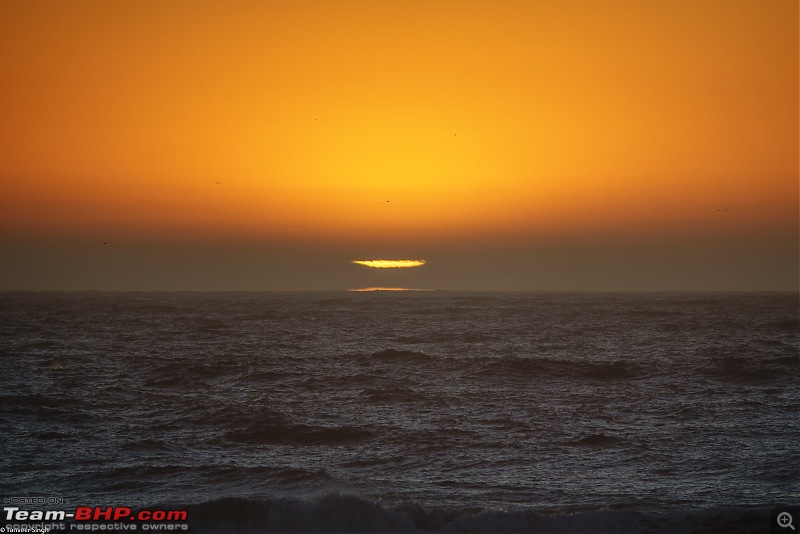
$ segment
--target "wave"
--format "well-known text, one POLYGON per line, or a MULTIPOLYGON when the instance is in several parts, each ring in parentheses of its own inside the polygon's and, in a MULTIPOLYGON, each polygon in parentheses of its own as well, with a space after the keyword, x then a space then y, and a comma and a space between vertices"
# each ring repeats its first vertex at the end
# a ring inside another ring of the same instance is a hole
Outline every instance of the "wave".
POLYGON ((141 486, 143 480, 184 478, 188 480, 200 478, 211 483, 224 483, 232 480, 241 479, 266 481, 273 485, 287 486, 326 483, 334 478, 323 468, 315 469, 306 469, 290 467, 256 466, 245 467, 237 465, 176 465, 172 464, 160 465, 136 464, 96 471, 93 476, 99 480, 115 482, 117 487, 125 489, 134 489, 141 486))
POLYGON ((643 375, 643 370, 640 366, 620 360, 604 362, 590 361, 570 361, 542 358, 506 357, 492 360, 487 363, 478 371, 479 375, 492 375, 499 374, 530 379, 545 378, 571 378, 580 380, 599 381, 609 381, 633 379, 643 375))
POLYGON ((375 360, 386 361, 397 361, 401 362, 419 360, 428 360, 429 356, 422 352, 410 350, 402 350, 398 349, 389 348, 371 353, 371 358, 375 360))
POLYGON ((782 356, 771 358, 761 358, 753 357, 747 358, 739 356, 726 355, 721 357, 712 357, 699 371, 711 378, 723 381, 748 384, 762 384, 787 380, 796 381, 798 374, 797 357, 791 356, 782 356))
POLYGON ((265 420, 246 429, 227 432, 224 436, 230 441, 247 444, 320 445, 333 445, 353 443, 366 440, 372 437, 372 432, 351 426, 329 427, 285 422, 280 420, 265 420))
POLYGON ((24 417, 33 417, 53 423, 58 422, 73 425, 85 424, 87 411, 91 408, 90 402, 64 396, 59 397, 34 393, 35 394, 0 395, 0 405, 5 415, 18 415, 24 417))
POLYGON ((620 439, 616 437, 603 434, 593 434, 571 442, 570 445, 580 447, 603 447, 612 446, 620 442, 620 439))
POLYGON ((583 364, 580 372, 584 377, 595 380, 609 380, 628 379, 636 377, 638 373, 634 366, 624 361, 616 361, 608 363, 599 363, 583 364))
POLYGON ((408 387, 396 386, 391 386, 384 388, 367 388, 361 391, 361 395, 365 397, 368 402, 373 403, 417 402, 424 398, 424 395, 408 387))
POLYGON ((194 361, 184 358, 177 358, 173 360, 168 360, 161 364, 145 370, 149 377, 145 383, 155 385, 172 384, 179 378, 184 381, 188 379, 198 380, 207 379, 215 379, 222 375, 231 371, 230 365, 223 361, 215 362, 200 362, 194 361))
POLYGON ((0 404, 4 406, 7 410, 17 410, 22 411, 29 410, 39 412, 46 410, 54 410, 77 409, 88 404, 80 399, 59 397, 54 395, 47 395, 35 393, 24 394, 0 394, 0 404))
POLYGON ((193 532, 237 533, 242 532, 284 533, 315 532, 445 533, 464 532, 497 533, 532 532, 595 532, 599 533, 636 532, 734 532, 763 531, 769 529, 770 512, 768 508, 746 507, 721 507, 702 510, 652 511, 631 508, 585 510, 537 511, 525 509, 473 509, 454 510, 432 509, 412 503, 392 505, 371 501, 353 495, 327 494, 311 499, 283 498, 260 500, 237 498, 224 498, 188 506, 188 523, 193 532))

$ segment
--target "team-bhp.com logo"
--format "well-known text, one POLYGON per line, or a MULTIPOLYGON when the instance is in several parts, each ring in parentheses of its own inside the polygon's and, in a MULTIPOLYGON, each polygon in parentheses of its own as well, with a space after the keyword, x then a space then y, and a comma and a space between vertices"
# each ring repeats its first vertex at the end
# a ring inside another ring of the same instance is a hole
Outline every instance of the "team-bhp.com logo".
MULTIPOLYGON (((98 528, 98 522, 115 522, 127 530, 136 530, 137 522, 143 530, 163 530, 169 525, 168 530, 188 530, 188 524, 175 524, 175 522, 186 522, 188 514, 186 510, 134 510, 129 507, 101 507, 77 506, 74 511, 58 510, 23 510, 15 506, 4 506, 4 519, 9 522, 22 523, 39 522, 51 524, 51 530, 56 522, 68 521, 72 523, 69 530, 109 530, 109 528, 98 528)), ((54 529, 67 530, 65 525, 54 529)), ((119 527, 112 530, 121 530, 119 527)))

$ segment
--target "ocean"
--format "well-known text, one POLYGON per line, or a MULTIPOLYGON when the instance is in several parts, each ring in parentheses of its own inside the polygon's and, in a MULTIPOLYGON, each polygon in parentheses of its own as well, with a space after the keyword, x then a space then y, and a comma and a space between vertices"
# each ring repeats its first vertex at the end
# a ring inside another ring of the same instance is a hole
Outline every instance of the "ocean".
MULTIPOLYGON (((200 532, 761 532, 790 530, 775 523, 776 512, 800 504, 800 301, 794 293, 468 293, 430 292, 198 293, 12 292, 0 293, 0 452, 0 495, 23 510, 37 508, 22 496, 74 506, 183 510, 187 515, 174 526, 200 532)), ((3 525, 19 522, 5 510, 3 525)), ((148 525, 131 519, 119 528, 148 525)))

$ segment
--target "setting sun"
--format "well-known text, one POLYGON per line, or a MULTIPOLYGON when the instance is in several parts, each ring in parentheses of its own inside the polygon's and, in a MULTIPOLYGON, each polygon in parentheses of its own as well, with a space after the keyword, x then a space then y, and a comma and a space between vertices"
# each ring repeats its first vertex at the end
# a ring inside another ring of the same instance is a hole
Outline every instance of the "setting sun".
POLYGON ((378 259, 374 260, 353 260, 352 263, 372 268, 386 269, 397 268, 410 268, 425 265, 425 260, 395 259, 391 260, 387 259, 378 259))

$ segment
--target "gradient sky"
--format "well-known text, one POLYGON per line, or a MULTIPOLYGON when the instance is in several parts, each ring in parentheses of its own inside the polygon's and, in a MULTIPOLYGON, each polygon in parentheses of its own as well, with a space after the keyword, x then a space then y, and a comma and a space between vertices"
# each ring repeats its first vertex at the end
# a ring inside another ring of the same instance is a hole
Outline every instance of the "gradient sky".
POLYGON ((0 4, 0 242, 0 289, 262 290, 333 289, 378 286, 479 290, 798 290, 798 2, 794 0, 492 0, 320 1, 84 0, 74 2, 3 0, 0 4), (396 271, 355 266, 351 260, 372 258, 426 259, 424 267, 396 271))

